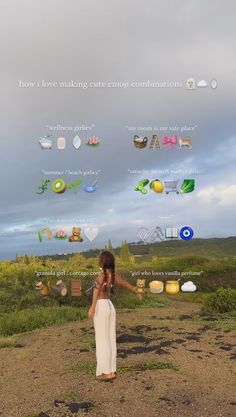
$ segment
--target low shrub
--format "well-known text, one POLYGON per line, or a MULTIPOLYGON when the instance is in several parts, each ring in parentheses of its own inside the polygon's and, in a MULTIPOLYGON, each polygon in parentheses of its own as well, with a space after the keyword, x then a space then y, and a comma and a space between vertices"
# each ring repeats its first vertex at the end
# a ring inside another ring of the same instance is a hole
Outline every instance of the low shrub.
POLYGON ((220 313, 224 313, 236 311, 236 289, 228 288, 219 288, 216 292, 208 296, 205 300, 203 306, 204 310, 211 312, 220 313))

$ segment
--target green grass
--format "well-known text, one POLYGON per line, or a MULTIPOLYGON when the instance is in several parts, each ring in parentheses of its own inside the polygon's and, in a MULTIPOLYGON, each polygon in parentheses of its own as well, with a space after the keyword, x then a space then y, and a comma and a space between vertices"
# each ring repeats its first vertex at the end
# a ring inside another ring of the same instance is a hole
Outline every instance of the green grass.
POLYGON ((209 293, 199 292, 189 293, 179 292, 178 294, 174 295, 169 295, 165 293, 161 294, 162 298, 163 296, 163 301, 165 301, 167 302, 172 300, 177 301, 187 302, 192 303, 198 303, 200 304, 204 302, 209 293))
POLYGON ((15 345, 15 340, 13 338, 9 337, 0 337, 0 349, 3 348, 10 347, 14 347, 15 345))
POLYGON ((158 298, 154 295, 148 293, 143 296, 143 300, 142 301, 135 295, 128 293, 124 293, 119 295, 120 296, 114 299, 114 303, 117 308, 125 308, 129 309, 144 308, 159 308, 163 307, 168 304, 168 300, 163 300, 165 299, 158 298))
POLYGON ((150 295, 144 297, 144 298, 140 306, 142 308, 160 308, 168 305, 169 304, 168 300, 160 299, 156 299, 158 298, 154 296, 150 294, 150 295))
POLYGON ((85 342, 83 346, 83 348, 88 349, 90 351, 94 350, 95 348, 95 344, 94 340, 89 340, 85 341, 85 342))
MULTIPOLYGON (((120 375, 135 371, 143 371, 161 369, 169 369, 173 371, 178 372, 179 370, 174 364, 170 363, 164 363, 156 361, 150 361, 150 362, 135 364, 134 365, 120 366, 118 369, 118 374, 120 375)), ((87 374, 93 374, 93 376, 96 372, 96 364, 86 363, 82 362, 84 363, 74 363, 71 367, 72 370, 76 370, 83 372, 87 374)))
POLYGON ((71 369, 77 371, 75 370, 82 371, 83 373, 90 374, 95 374, 96 372, 96 365, 94 364, 84 362, 82 363, 75 363, 71 365, 71 369))
POLYGON ((5 313, 0 315, 0 336, 11 336, 15 334, 31 331, 38 328, 46 327, 54 325, 61 325, 67 322, 81 320, 87 317, 87 310, 83 308, 69 307, 46 307, 42 308, 27 309, 10 313, 5 313))
POLYGON ((173 371, 178 372, 179 370, 174 364, 170 363, 163 363, 155 361, 151 361, 151 362, 144 363, 133 365, 124 366, 119 368, 118 373, 120 374, 124 374, 131 371, 143 371, 161 369, 169 369, 173 371))
POLYGON ((229 314, 230 313, 224 314, 220 314, 210 315, 213 319, 217 319, 213 321, 204 320, 204 316, 195 316, 194 321, 202 326, 207 327, 210 329, 234 330, 236 330, 236 312, 233 313, 229 314))
POLYGON ((82 400, 82 397, 80 393, 75 391, 71 391, 63 393, 60 396, 60 398, 64 400, 75 401, 77 400, 78 401, 82 400))
MULTIPOLYGON (((40 328, 57 325, 61 325, 67 322, 81 320, 87 318, 87 308, 82 307, 62 306, 63 307, 51 306, 37 307, 24 309, 0 314, 0 336, 12 336, 16 334, 31 331, 40 328)), ((160 308, 167 304, 168 301, 158 299, 154 296, 150 294, 145 295, 141 302, 138 297, 128 293, 125 293, 113 301, 117 308, 137 309, 135 308, 160 308)), ((85 347, 91 350, 94 348, 94 344, 89 340, 85 347)), ((10 340, 6 340, 3 344, 4 346, 7 342, 10 346, 10 340)))

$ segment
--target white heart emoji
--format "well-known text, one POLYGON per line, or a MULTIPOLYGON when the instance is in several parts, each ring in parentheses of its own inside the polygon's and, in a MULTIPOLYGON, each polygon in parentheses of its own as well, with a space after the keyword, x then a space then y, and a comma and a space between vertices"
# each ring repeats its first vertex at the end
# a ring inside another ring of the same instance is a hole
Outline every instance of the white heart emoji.
POLYGON ((88 227, 84 228, 84 233, 87 238, 91 241, 93 241, 96 237, 97 236, 99 231, 97 227, 88 227))

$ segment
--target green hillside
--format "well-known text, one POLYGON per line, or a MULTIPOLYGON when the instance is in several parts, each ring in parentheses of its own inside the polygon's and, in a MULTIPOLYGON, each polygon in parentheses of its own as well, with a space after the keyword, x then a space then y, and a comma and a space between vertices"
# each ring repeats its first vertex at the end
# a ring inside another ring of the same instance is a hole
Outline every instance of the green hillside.
MULTIPOLYGON (((146 257, 153 256, 169 257, 176 256, 197 255, 215 258, 216 257, 229 257, 236 256, 236 237, 230 237, 226 238, 197 239, 196 238, 189 241, 179 240, 166 241, 149 244, 130 243, 129 246, 130 252, 134 255, 138 256, 142 255, 146 257)), ((87 258, 99 256, 100 249, 86 251, 81 254, 87 258)), ((119 256, 120 249, 119 247, 114 249, 115 254, 119 256)))

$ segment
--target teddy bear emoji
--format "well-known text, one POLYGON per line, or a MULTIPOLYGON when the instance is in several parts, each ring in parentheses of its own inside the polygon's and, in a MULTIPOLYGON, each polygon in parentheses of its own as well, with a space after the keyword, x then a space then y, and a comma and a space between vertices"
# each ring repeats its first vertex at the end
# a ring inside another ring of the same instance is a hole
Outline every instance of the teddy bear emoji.
POLYGON ((137 279, 136 284, 136 293, 140 301, 142 301, 143 297, 143 296, 145 293, 145 279, 137 279))
POLYGON ((84 239, 80 236, 81 232, 81 228, 77 227, 73 227, 72 230, 72 236, 69 237, 69 242, 82 242, 83 240, 84 239))

